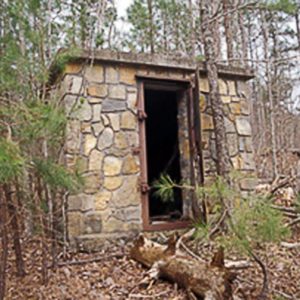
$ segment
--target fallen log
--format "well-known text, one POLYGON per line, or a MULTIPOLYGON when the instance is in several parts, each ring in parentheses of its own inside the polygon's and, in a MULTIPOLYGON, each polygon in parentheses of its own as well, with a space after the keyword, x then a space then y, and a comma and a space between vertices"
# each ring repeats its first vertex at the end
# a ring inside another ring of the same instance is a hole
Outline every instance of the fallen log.
POLYGON ((145 266, 151 269, 151 274, 155 274, 156 277, 164 278, 176 283, 180 286, 184 288, 190 293, 192 293, 199 299, 221 300, 232 299, 232 292, 231 285, 236 276, 236 274, 232 272, 224 266, 224 254, 222 248, 217 252, 210 264, 197 260, 196 259, 186 255, 176 249, 176 240, 175 236, 170 238, 167 247, 145 238, 141 235, 134 243, 134 245, 131 249, 130 254, 133 259, 141 263, 145 266))

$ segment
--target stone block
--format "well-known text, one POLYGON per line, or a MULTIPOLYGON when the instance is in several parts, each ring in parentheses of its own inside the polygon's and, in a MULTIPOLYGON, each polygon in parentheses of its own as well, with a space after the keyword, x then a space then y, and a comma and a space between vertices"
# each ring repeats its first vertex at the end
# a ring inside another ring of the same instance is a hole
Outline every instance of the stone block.
POLYGON ((233 133, 227 134, 227 139, 228 151, 230 156, 234 156, 238 154, 239 150, 238 138, 237 134, 233 133))
POLYGON ((132 112, 128 111, 127 111, 121 114, 121 124, 120 124, 122 129, 136 129, 137 125, 137 118, 132 112))
POLYGON ((96 122, 98 123, 93 123, 92 126, 92 131, 93 133, 96 137, 99 136, 99 135, 104 129, 105 128, 102 122, 96 122))
POLYGON ((126 175, 130 174, 134 174, 138 172, 139 170, 139 166, 137 160, 137 158, 131 155, 125 157, 123 164, 122 171, 122 173, 126 175))
POLYGON ((84 173, 88 171, 88 160, 87 158, 82 156, 78 156, 76 159, 74 167, 74 171, 76 167, 76 170, 80 173, 84 173))
POLYGON ((69 87, 68 92, 78 95, 82 94, 84 90, 83 81, 82 77, 73 75, 67 75, 68 77, 69 87))
POLYGON ((127 140, 129 144, 129 146, 134 147, 140 146, 139 145, 139 134, 137 132, 131 131, 126 131, 125 133, 127 140))
POLYGON ((201 136, 202 140, 202 148, 204 149, 208 149, 209 139, 210 137, 208 132, 203 132, 201 136))
POLYGON ((137 221, 141 220, 141 210, 140 206, 129 206, 131 207, 121 208, 120 208, 116 210, 112 213, 112 217, 124 222, 137 221))
POLYGON ((106 127, 99 136, 97 146, 99 150, 103 150, 110 147, 113 144, 114 140, 114 133, 112 129, 108 127, 106 127))
POLYGON ((119 158, 114 156, 106 156, 104 159, 104 165, 103 169, 105 177, 106 176, 112 176, 119 175, 121 171, 122 165, 123 160, 119 158))
POLYGON ((80 98, 79 100, 80 102, 75 108, 72 112, 71 115, 72 118, 76 118, 82 121, 90 121, 92 118, 92 110, 91 106, 85 98, 80 98))
POLYGON ((85 212, 90 211, 94 209, 94 203, 93 198, 89 195, 83 194, 85 193, 79 193, 81 194, 74 195, 70 195, 68 198, 68 211, 78 211, 85 212))
POLYGON ((238 101, 237 103, 230 103, 229 106, 231 113, 235 115, 240 115, 241 113, 241 105, 238 101))
POLYGON ((109 97, 113 99, 124 100, 126 99, 126 89, 124 85, 110 85, 109 88, 109 97))
POLYGON ((209 93, 209 86, 208 79, 206 78, 201 77, 200 79, 199 86, 200 92, 209 93))
POLYGON ((121 187, 117 190, 113 192, 113 196, 112 200, 115 206, 118 207, 124 207, 138 205, 140 204, 140 194, 138 190, 138 176, 136 175, 130 175, 125 177, 124 176, 124 181, 121 187))
POLYGON ((243 138, 244 140, 244 144, 245 146, 244 151, 249 152, 253 152, 253 144, 252 137, 245 137, 243 138))
POLYGON ((81 123, 81 127, 80 125, 81 131, 81 133, 88 134, 88 133, 92 133, 91 123, 88 121, 84 121, 82 122, 81 123))
POLYGON ((92 213, 84 216, 84 233, 87 234, 97 233, 101 233, 102 229, 102 220, 101 215, 96 213, 92 213))
POLYGON ((227 83, 229 90, 229 94, 234 96, 235 95, 237 94, 236 91, 235 81, 229 80, 228 79, 227 83))
POLYGON ((254 171, 256 169, 253 154, 251 153, 240 153, 241 161, 241 169, 246 170, 250 170, 254 171))
POLYGON ((85 78, 89 81, 87 82, 93 82, 102 83, 104 80, 104 71, 102 66, 100 65, 90 65, 85 68, 84 73, 85 78))
POLYGON ((102 108, 102 112, 115 112, 122 111, 126 110, 126 102, 124 101, 109 99, 105 99, 103 102, 102 108))
POLYGON ((240 170, 241 168, 241 159, 239 155, 236 156, 231 158, 231 160, 234 170, 240 170))
POLYGON ((107 208, 111 198, 112 194, 111 192, 107 191, 100 191, 94 195, 94 202, 95 210, 99 210, 101 211, 106 209, 107 208))
POLYGON ((239 148, 241 152, 252 152, 253 150, 252 138, 250 137, 240 137, 239 140, 239 148))
POLYGON ((99 191, 99 190, 101 186, 101 182, 99 173, 98 172, 96 173, 89 173, 85 174, 83 178, 84 180, 84 192, 88 194, 93 194, 99 191))
POLYGON ((90 153, 92 149, 94 149, 96 145, 97 141, 97 140, 94 136, 93 134, 85 134, 84 137, 84 145, 83 149, 84 151, 84 155, 89 156, 90 153))
POLYGON ((80 149, 80 139, 81 131, 80 133, 81 126, 79 121, 77 120, 69 120, 69 121, 67 125, 66 144, 67 152, 70 153, 79 153, 80 149))
POLYGON ((227 104, 231 102, 231 97, 229 96, 223 96, 225 95, 221 96, 221 100, 223 104, 227 104))
POLYGON ((137 108, 137 94, 135 93, 128 93, 127 98, 127 104, 129 109, 135 112, 136 112, 137 108))
POLYGON ((119 232, 126 231, 126 223, 122 221, 112 217, 110 217, 103 225, 103 229, 104 231, 109 233, 114 232, 119 232))
POLYGON ((108 89, 106 84, 90 84, 87 88, 87 94, 92 97, 106 97, 108 93, 108 89))
POLYGON ((126 84, 130 85, 134 85, 136 84, 136 80, 135 76, 136 74, 136 70, 133 68, 128 68, 122 67, 120 70, 120 82, 126 84))
POLYGON ((143 230, 142 221, 140 220, 136 221, 135 219, 134 221, 128 222, 125 223, 125 227, 127 232, 133 232, 135 236, 140 232, 143 230))
POLYGON ((83 231, 83 214, 80 212, 68 212, 68 233, 70 238, 75 237, 81 235, 83 231))
POLYGON ((210 140, 209 146, 211 158, 214 160, 217 160, 217 153, 216 144, 215 140, 210 140))
POLYGON ((241 103, 241 112, 242 114, 247 116, 250 115, 250 108, 248 102, 246 100, 242 100, 241 103))
POLYGON ((83 67, 83 65, 79 63, 69 63, 65 66, 64 73, 69 74, 76 74, 80 73, 83 67))
MULTIPOLYGON (((81 195, 70 195, 68 198, 68 211, 80 211, 82 208, 82 199, 81 195)), ((83 195, 85 195, 84 193, 83 195)))
POLYGON ((78 97, 74 95, 69 95, 67 94, 63 99, 64 106, 66 115, 69 115, 76 107, 77 99, 78 97))
POLYGON ((109 126, 110 124, 109 118, 108 118, 107 114, 102 114, 101 116, 101 120, 105 127, 109 126))
POLYGON ((240 187, 243 191, 244 190, 248 191, 255 190, 256 186, 257 186, 258 182, 257 178, 244 178, 240 180, 240 187))
POLYGON ((117 113, 111 113, 106 115, 108 116, 108 117, 110 121, 110 124, 113 130, 115 131, 119 131, 120 129, 120 115, 117 113))
POLYGON ((212 116, 208 115, 204 113, 202 113, 201 116, 201 126, 202 130, 210 130, 214 129, 213 119, 212 116))
POLYGON ((234 102, 240 102, 241 100, 241 98, 239 97, 231 97, 233 103, 234 102))
POLYGON ((102 103, 102 99, 100 98, 92 97, 88 97, 88 102, 91 104, 101 104, 102 103))
POLYGON ((207 104, 206 98, 205 95, 201 94, 199 95, 200 111, 200 112, 204 112, 206 108, 207 104))
POLYGON ((133 93, 137 94, 137 87, 135 87, 129 86, 131 87, 127 87, 127 92, 129 93, 133 93))
POLYGON ((89 170, 92 171, 100 171, 102 168, 102 164, 104 156, 104 154, 96 149, 92 149, 89 156, 89 170))
POLYGON ((92 117, 92 121, 95 122, 100 121, 101 112, 102 106, 101 104, 93 104, 92 107, 92 113, 93 113, 92 117))
POLYGON ((219 93, 223 95, 227 95, 228 94, 228 90, 227 85, 225 81, 221 79, 219 79, 218 82, 219 89, 219 93))
POLYGON ((126 149, 129 145, 124 132, 119 132, 115 133, 115 138, 114 145, 119 149, 126 149))
POLYGON ((251 134, 252 132, 250 123, 248 119, 244 117, 237 117, 236 121, 237 131, 239 135, 244 136, 251 136, 251 134))
POLYGON ((107 66, 105 69, 105 82, 108 83, 118 83, 119 81, 119 69, 120 68, 116 67, 107 66))
POLYGON ((107 176, 104 178, 104 182, 103 187, 108 190, 111 191, 118 189, 122 184, 123 182, 123 178, 120 176, 115 176, 109 177, 111 176, 107 176))

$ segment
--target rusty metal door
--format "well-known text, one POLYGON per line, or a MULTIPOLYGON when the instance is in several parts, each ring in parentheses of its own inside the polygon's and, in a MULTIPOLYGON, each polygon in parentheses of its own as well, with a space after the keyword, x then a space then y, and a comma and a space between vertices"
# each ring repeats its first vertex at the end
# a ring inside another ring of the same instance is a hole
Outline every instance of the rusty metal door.
MULTIPOLYGON (((144 96, 145 84, 149 84, 149 78, 138 78, 138 93, 137 112, 139 123, 139 136, 140 146, 138 150, 140 157, 140 165, 141 171, 139 187, 140 187, 142 206, 142 218, 144 230, 163 230, 181 228, 187 227, 186 226, 191 223, 186 221, 181 221, 170 223, 151 224, 149 212, 149 192, 150 188, 148 182, 147 156, 146 137, 146 122, 147 116, 145 110, 145 101, 144 96)), ((185 99, 187 99, 188 121, 189 134, 191 157, 191 175, 193 182, 203 182, 202 171, 201 133, 200 123, 199 100, 199 94, 196 93, 199 89, 197 83, 197 78, 195 77, 192 82, 188 80, 180 82, 173 81, 168 78, 168 81, 172 81, 171 84, 178 90, 184 91, 186 95, 185 99), (201 172, 194 172, 197 168, 201 172), (195 166, 198 164, 199 167, 195 166), (200 174, 199 176, 195 174, 200 174)), ((160 83, 156 82, 150 82, 152 88, 154 83, 155 84, 161 85, 166 87, 167 80, 163 80, 159 77, 160 83)))

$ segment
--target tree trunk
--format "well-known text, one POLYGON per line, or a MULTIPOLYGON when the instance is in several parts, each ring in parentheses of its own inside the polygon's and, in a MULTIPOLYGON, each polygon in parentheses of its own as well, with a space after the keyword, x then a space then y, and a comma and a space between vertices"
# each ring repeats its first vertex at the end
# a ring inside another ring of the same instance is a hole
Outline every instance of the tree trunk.
POLYGON ((273 178, 276 178, 278 174, 277 147, 276 136, 276 131, 274 115, 274 102, 272 85, 271 66, 271 62, 270 62, 268 46, 269 42, 269 33, 268 26, 266 22, 266 18, 265 13, 264 11, 261 11, 262 19, 263 20, 262 25, 262 29, 264 40, 263 38, 264 48, 264 52, 266 64, 266 68, 267 84, 269 102, 270 114, 270 122, 271 138, 272 164, 273 174, 273 178))
POLYGON ((243 11, 238 11, 238 21, 241 37, 242 48, 241 51, 241 59, 243 66, 245 66, 247 65, 248 51, 248 47, 247 40, 248 40, 245 28, 244 22, 243 11))
POLYGON ((14 203, 13 202, 12 193, 8 185, 4 185, 5 196, 7 201, 7 205, 10 218, 10 225, 12 230, 13 238, 14 249, 15 253, 16 263, 17 275, 21 277, 25 276, 25 270, 22 252, 22 249, 20 241, 20 234, 18 221, 17 216, 16 204, 14 203))
POLYGON ((189 33, 190 33, 189 41, 190 43, 190 47, 189 51, 191 56, 194 57, 195 57, 195 28, 193 12, 193 5, 192 0, 189 0, 188 3, 189 7, 190 25, 189 33))
POLYGON ((222 0, 223 11, 224 17, 224 22, 225 36, 227 48, 227 58, 230 63, 234 57, 233 54, 233 35, 232 24, 230 19, 230 15, 228 13, 229 8, 230 10, 230 5, 229 0, 222 0))
POLYGON ((149 31, 150 47, 150 51, 152 55, 154 52, 154 32, 153 15, 153 11, 152 0, 147 0, 148 9, 149 19, 149 31))
POLYGON ((135 242, 130 253, 131 257, 145 266, 152 269, 150 273, 156 276, 164 278, 176 283, 201 299, 212 299, 221 300, 232 299, 232 293, 231 284, 236 275, 224 267, 224 258, 223 251, 219 251, 215 256, 211 264, 197 260, 177 251, 176 250, 176 238, 171 237, 168 242, 168 246, 164 246, 146 239, 141 235, 135 242))
POLYGON ((2 247, 0 265, 0 300, 4 300, 5 294, 6 273, 6 269, 8 256, 8 239, 7 230, 6 203, 5 197, 4 193, 0 190, 0 222, 1 244, 2 247))
POLYGON ((295 19, 297 34, 298 44, 299 52, 300 50, 300 27, 299 12, 299 8, 295 15, 295 19))
POLYGON ((213 117, 216 139, 216 146, 217 160, 216 164, 217 170, 217 175, 226 177, 230 168, 230 163, 229 156, 227 148, 226 136, 226 132, 224 122, 223 107, 219 91, 218 80, 218 71, 216 61, 215 45, 213 25, 210 21, 211 12, 210 14, 211 4, 209 0, 203 0, 202 3, 201 16, 202 14, 202 23, 204 46, 204 50, 206 59, 206 63, 207 73, 209 84, 210 99, 212 107, 213 117))

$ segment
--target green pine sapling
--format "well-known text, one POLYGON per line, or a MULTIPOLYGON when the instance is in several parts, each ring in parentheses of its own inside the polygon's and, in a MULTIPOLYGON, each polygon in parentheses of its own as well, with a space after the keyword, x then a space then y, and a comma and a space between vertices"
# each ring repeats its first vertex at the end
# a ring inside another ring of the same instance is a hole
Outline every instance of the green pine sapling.
MULTIPOLYGON (((266 299, 268 292, 268 275, 266 267, 257 255, 255 250, 257 245, 263 246, 269 243, 277 243, 289 235, 289 229, 283 224, 283 216, 281 212, 272 208, 271 203, 272 199, 265 197, 260 197, 252 195, 243 198, 238 188, 234 188, 227 183, 222 177, 216 177, 216 180, 207 185, 196 188, 189 184, 182 184, 174 182, 168 175, 162 175, 153 185, 157 194, 165 201, 172 200, 174 188, 194 190, 197 196, 199 202, 204 201, 208 203, 209 210, 206 215, 207 215, 206 223, 198 219, 195 223, 195 237, 199 239, 213 239, 219 244, 226 248, 232 248, 244 253, 251 257, 260 267, 264 276, 264 280, 263 287, 260 294, 259 299, 266 299)), ((238 179, 235 173, 231 178, 232 185, 234 186, 238 179)))

